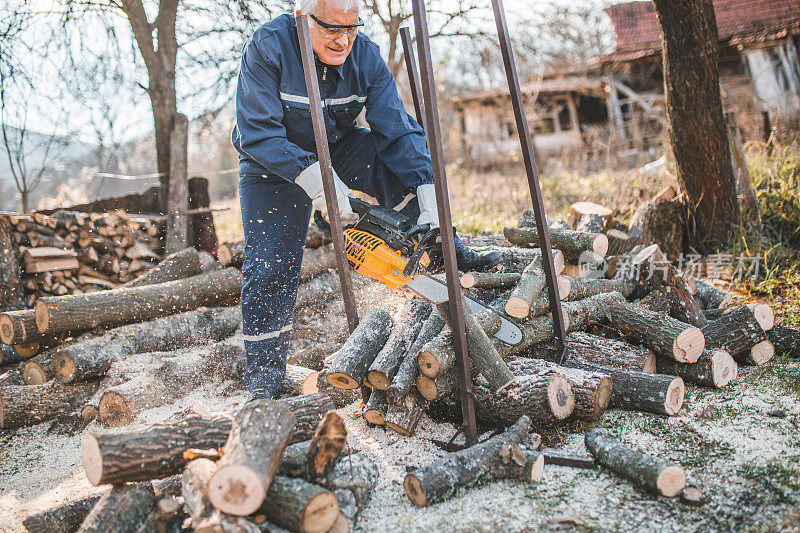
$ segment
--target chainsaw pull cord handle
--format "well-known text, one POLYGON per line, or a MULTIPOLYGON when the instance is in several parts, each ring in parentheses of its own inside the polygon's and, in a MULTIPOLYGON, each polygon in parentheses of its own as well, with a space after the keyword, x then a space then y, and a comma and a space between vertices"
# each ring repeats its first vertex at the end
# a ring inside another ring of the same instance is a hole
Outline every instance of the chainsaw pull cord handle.
POLYGON ((425 232, 408 261, 403 271, 403 275, 410 276, 415 272, 422 257, 422 255, 432 247, 440 236, 440 228, 436 227, 431 229, 429 224, 415 225, 406 233, 406 237, 410 239, 415 235, 425 232))

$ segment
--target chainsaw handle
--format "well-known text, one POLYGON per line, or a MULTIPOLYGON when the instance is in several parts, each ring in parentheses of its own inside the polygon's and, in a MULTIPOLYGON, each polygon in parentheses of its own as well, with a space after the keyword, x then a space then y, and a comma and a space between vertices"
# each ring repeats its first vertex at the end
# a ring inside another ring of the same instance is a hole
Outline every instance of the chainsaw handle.
POLYGON ((431 230, 431 226, 430 222, 425 224, 418 224, 412 227, 404 233, 404 237, 408 240, 412 240, 416 235, 427 234, 431 230))
MULTIPOLYGON (((403 275, 410 276, 415 272, 421 259, 423 254, 431 248, 431 246, 435 244, 441 233, 439 227, 430 228, 430 224, 426 224, 422 225, 418 225, 410 229, 408 233, 410 233, 417 228, 423 228, 426 232, 420 240, 413 253, 409 259, 403 271, 403 275)), ((422 230, 417 230, 417 234, 422 230)))

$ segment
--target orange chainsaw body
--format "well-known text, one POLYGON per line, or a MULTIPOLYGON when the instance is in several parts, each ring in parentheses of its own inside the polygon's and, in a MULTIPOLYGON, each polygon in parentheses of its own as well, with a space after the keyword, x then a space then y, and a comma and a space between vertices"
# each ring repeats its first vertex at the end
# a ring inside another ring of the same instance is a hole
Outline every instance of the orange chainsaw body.
MULTIPOLYGON (((394 250, 381 239, 365 231, 349 228, 344 231, 346 255, 349 261, 353 266, 355 271, 360 274, 376 280, 393 289, 400 289, 408 282, 409 277, 402 273, 407 263, 407 259, 403 257, 399 251, 394 250)), ((430 262, 426 252, 420 260, 420 265, 427 267, 430 262)))

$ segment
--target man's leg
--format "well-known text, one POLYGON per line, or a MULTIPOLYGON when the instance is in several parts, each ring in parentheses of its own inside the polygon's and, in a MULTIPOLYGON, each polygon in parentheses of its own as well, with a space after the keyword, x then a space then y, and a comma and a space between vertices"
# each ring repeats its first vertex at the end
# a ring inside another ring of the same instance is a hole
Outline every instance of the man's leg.
POLYGON ((246 356, 245 385, 254 396, 272 396, 283 382, 304 242, 307 232, 310 213, 310 200, 304 191, 294 183, 275 177, 245 175, 240 178, 239 185, 245 244, 245 256, 241 302, 246 356))

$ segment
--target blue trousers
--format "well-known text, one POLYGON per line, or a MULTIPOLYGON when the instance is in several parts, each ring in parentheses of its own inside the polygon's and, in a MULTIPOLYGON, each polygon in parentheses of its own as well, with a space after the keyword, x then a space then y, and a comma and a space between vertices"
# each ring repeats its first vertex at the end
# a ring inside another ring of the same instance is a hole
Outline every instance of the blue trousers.
MULTIPOLYGON (((244 174, 240 176, 239 186, 245 243, 245 255, 241 301, 246 364, 244 383, 252 394, 275 393, 284 380, 286 363, 303 249, 311 213, 311 200, 302 188, 294 183, 276 176, 244 174)), ((375 198, 384 206, 395 207, 421 183, 401 183, 380 160, 369 130, 356 127, 340 141, 330 147, 333 167, 343 182, 352 189, 364 192, 375 198)), ((415 223, 420 213, 417 199, 411 199, 401 211, 415 223)))

